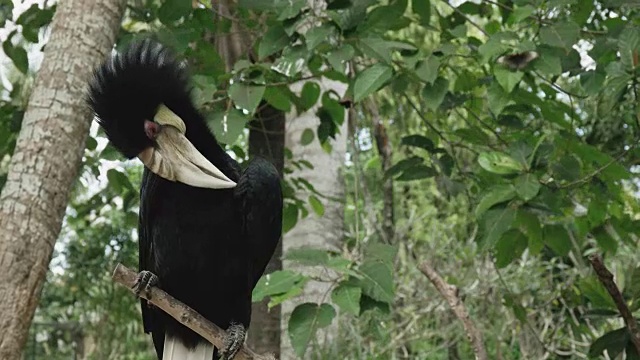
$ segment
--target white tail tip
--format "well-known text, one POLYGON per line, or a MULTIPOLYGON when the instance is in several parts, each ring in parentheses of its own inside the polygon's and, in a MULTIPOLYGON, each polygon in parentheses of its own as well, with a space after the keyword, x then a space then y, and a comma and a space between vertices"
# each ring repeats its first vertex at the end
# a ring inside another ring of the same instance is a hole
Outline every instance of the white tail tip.
POLYGON ((195 349, 188 349, 179 339, 165 334, 164 348, 163 353, 163 360, 213 360, 214 346, 208 342, 199 344, 195 349))

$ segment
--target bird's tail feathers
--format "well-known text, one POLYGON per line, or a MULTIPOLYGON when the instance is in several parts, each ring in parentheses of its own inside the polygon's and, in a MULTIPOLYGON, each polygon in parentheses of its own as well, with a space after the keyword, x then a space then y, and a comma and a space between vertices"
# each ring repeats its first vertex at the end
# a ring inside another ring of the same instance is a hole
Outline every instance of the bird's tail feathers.
POLYGON ((178 338, 169 335, 165 335, 163 355, 163 360, 210 360, 214 359, 215 346, 207 342, 200 342, 195 348, 191 349, 184 345, 178 338))

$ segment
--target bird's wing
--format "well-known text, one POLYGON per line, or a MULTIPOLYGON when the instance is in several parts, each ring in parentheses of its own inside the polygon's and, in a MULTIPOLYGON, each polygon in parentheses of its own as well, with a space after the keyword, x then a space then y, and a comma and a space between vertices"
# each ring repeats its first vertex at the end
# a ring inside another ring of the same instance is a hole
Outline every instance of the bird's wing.
POLYGON ((240 178, 234 191, 235 198, 238 203, 242 219, 242 234, 247 242, 247 248, 250 253, 251 278, 250 283, 252 289, 262 275, 277 246, 281 236, 282 226, 282 215, 283 201, 279 175, 274 166, 263 158, 255 158, 247 167, 240 178))
MULTIPOLYGON (((146 270, 151 270, 151 257, 152 245, 150 227, 150 212, 151 208, 150 199, 150 195, 154 190, 156 183, 153 175, 145 168, 143 174, 140 195, 141 193, 139 215, 138 237, 139 249, 139 271, 146 270)), ((141 307, 144 331, 148 333, 154 330, 153 319, 153 314, 146 300, 141 298, 141 307)))

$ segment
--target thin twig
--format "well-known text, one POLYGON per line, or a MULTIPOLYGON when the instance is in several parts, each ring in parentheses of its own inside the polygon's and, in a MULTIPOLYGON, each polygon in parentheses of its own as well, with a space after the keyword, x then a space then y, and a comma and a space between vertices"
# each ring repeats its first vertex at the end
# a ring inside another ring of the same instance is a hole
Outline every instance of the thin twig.
MULTIPOLYGON (((152 287, 150 293, 151 297, 147 297, 144 291, 140 293, 140 297, 144 298, 150 303, 161 309, 181 323, 200 335, 218 348, 225 349, 224 340, 226 332, 189 307, 157 287, 152 287)), ((132 288, 137 280, 137 273, 121 264, 118 264, 114 270, 112 280, 133 292, 132 288)), ((271 355, 261 355, 256 353, 244 345, 234 358, 237 360, 275 360, 275 357, 271 355)))
POLYGON ((589 260, 599 279, 609 293, 616 305, 629 331, 631 339, 635 347, 637 353, 640 353, 640 330, 636 321, 632 313, 626 303, 619 289, 613 280, 613 275, 606 267, 603 262, 602 257, 598 254, 589 255, 589 260))
POLYGON ((591 173, 582 178, 569 183, 563 185, 559 185, 558 188, 562 189, 566 188, 570 188, 577 185, 580 185, 587 182, 593 178, 613 164, 623 158, 628 152, 634 148, 634 146, 628 146, 628 148, 624 150, 618 155, 602 166, 598 168, 591 173))
POLYGON ((458 294, 457 288, 444 280, 428 262, 424 262, 417 267, 428 278, 438 291, 446 300, 457 318, 463 323, 464 330, 472 345, 475 355, 476 360, 489 360, 484 345, 482 335, 471 320, 467 311, 458 294))

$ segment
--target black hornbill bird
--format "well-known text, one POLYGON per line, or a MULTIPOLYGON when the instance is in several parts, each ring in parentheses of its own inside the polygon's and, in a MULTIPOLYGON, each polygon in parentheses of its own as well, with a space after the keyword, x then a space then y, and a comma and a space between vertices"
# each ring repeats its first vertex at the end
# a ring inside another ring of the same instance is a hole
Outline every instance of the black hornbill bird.
POLYGON ((112 56, 96 70, 89 87, 88 102, 112 145, 128 159, 138 157, 145 166, 140 193, 139 230, 139 274, 135 289, 139 293, 157 286, 183 302, 226 331, 225 349, 218 349, 162 311, 151 306, 142 299, 142 315, 145 333, 151 332, 158 359, 232 359, 244 342, 251 315, 251 293, 272 255, 281 236, 282 196, 278 174, 274 166, 262 158, 253 159, 243 172, 239 165, 219 144, 191 100, 189 80, 186 68, 169 49, 150 39, 134 43, 122 53, 112 56))

